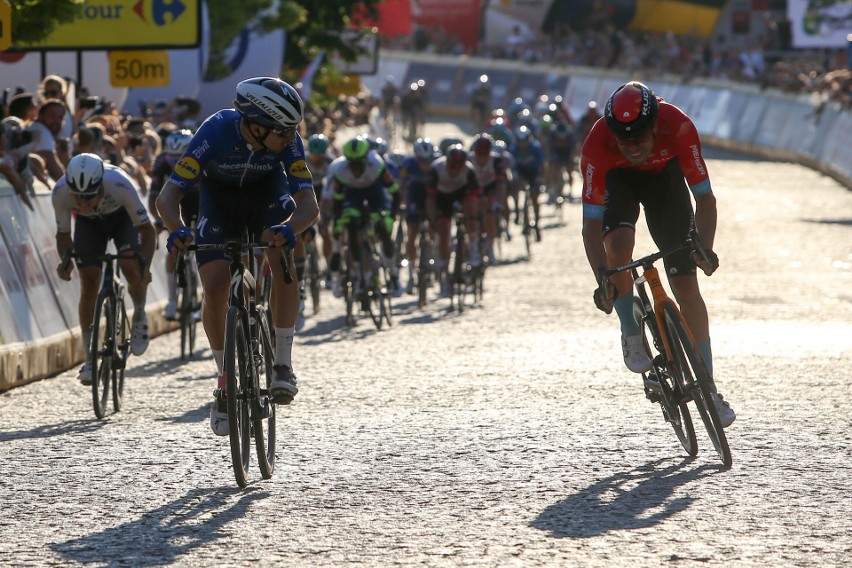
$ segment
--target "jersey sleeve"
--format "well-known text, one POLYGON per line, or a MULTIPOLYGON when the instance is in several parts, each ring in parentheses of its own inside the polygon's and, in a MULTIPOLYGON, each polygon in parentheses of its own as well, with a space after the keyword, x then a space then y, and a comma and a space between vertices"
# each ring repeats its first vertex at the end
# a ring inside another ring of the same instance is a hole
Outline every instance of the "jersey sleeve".
POLYGON ((215 145, 212 141, 218 140, 218 126, 220 121, 216 119, 217 115, 213 115, 202 124, 191 140, 186 152, 176 163, 172 172, 167 181, 172 183, 185 192, 192 188, 200 179, 206 165, 214 156, 215 145))
POLYGON ((57 182, 52 192, 51 197, 55 215, 57 232, 62 233, 71 233, 71 199, 64 175, 57 182))
POLYGON ((313 177, 309 169, 307 162, 303 142, 300 135, 296 134, 294 138, 286 148, 282 162, 287 177, 289 188, 289 192, 293 195, 304 190, 313 190, 313 177))
POLYGON ((692 193, 695 197, 711 192, 711 187, 707 168, 702 154, 701 145, 697 129, 694 124, 686 115, 681 113, 682 121, 677 128, 677 136, 678 158, 686 180, 692 193))
POLYGON ((111 170, 111 175, 109 180, 105 180, 105 183, 109 183, 111 192, 122 206, 128 214, 134 226, 139 226, 150 222, 147 210, 140 198, 138 187, 129 175, 122 170, 116 168, 111 170))
POLYGON ((603 140, 604 134, 600 128, 593 128, 582 148, 580 167, 580 172, 583 178, 583 191, 582 196, 583 216, 594 219, 602 219, 605 211, 606 179, 607 165, 603 140))

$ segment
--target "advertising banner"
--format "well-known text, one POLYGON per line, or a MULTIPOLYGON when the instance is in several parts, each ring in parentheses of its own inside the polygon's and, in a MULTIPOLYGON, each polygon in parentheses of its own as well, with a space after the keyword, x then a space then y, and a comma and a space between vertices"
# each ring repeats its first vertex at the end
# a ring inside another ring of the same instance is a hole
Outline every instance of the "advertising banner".
POLYGON ((15 49, 26 50, 147 49, 189 48, 198 46, 201 38, 201 0, 84 0, 80 14, 74 22, 59 25, 53 33, 42 42, 32 45, 13 44, 15 49))
MULTIPOLYGON (((25 291, 25 287, 18 275, 4 239, 0 237, 0 285, 3 291, 3 299, 11 313, 11 319, 4 317, 0 327, 3 332, 4 342, 9 343, 20 341, 31 341, 43 337, 30 306, 25 291), (14 330, 9 324, 14 322, 14 330)), ((0 218, 5 223, 6 211, 0 209, 0 218)), ((0 206, 12 199, 8 198, 0 198, 0 206)))
POLYGON ((43 337, 66 331, 68 327, 57 305, 53 290, 44 270, 39 256, 41 243, 34 242, 30 232, 30 224, 34 223, 43 224, 17 199, 0 199, 0 216, 3 220, 2 232, 11 260, 16 272, 24 286, 30 309, 38 324, 43 337))
POLYGON ((411 9, 412 22, 417 26, 429 29, 433 27, 442 29, 454 36, 468 48, 475 46, 478 40, 480 16, 480 0, 412 0, 411 9))
POLYGON ((852 0, 788 0, 787 5, 788 17, 791 23, 792 41, 793 47, 800 48, 844 48, 847 44, 847 37, 852 31, 852 0))

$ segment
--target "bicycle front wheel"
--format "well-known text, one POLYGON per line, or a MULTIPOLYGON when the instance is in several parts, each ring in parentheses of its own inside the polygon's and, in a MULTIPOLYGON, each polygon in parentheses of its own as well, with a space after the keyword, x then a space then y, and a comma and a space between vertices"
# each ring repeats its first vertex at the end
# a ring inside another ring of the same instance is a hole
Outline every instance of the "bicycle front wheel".
POLYGON ((129 353, 129 329, 124 298, 117 298, 115 312, 115 347, 113 351, 114 355, 112 367, 112 389, 113 407, 115 412, 120 411, 123 403, 123 395, 126 363, 129 353))
POLYGON ((691 456, 697 455, 698 449, 694 428, 685 398, 682 391, 680 381, 674 380, 669 369, 660 365, 660 361, 655 358, 651 349, 651 345, 661 345, 660 341, 656 339, 658 332, 653 312, 647 312, 642 301, 639 297, 634 297, 634 318, 641 324, 644 348, 648 356, 654 363, 652 371, 642 374, 647 396, 656 398, 661 407, 664 418, 672 427, 679 441, 686 452, 691 456))
POLYGON ((107 403, 109 398, 109 387, 112 376, 112 370, 115 332, 115 297, 102 291, 98 296, 92 324, 92 331, 91 342, 88 355, 92 371, 92 396, 94 412, 97 418, 101 419, 105 416, 107 403))
POLYGON ((225 341, 225 363, 224 367, 227 381, 227 390, 226 394, 231 452, 235 477, 239 487, 246 487, 248 480, 248 471, 250 463, 250 430, 249 401, 247 393, 250 387, 250 372, 249 365, 253 364, 248 342, 249 338, 246 319, 240 308, 232 306, 227 313, 225 341))
POLYGON ((366 304, 367 310, 377 330, 381 330, 383 323, 385 306, 380 274, 381 266, 372 251, 370 246, 365 243, 362 246, 362 279, 364 292, 366 295, 366 304))
POLYGON ((251 406, 252 424, 256 450, 261 474, 264 479, 270 479, 274 473, 276 438, 276 405, 271 402, 270 387, 274 377, 273 365, 274 351, 264 307, 260 306, 258 310, 258 351, 254 354, 255 378, 251 406))
POLYGON ((710 375, 680 314, 672 305, 666 305, 664 315, 673 359, 680 372, 681 388, 692 397, 716 452, 725 466, 730 467, 732 463, 731 452, 713 400, 710 385, 710 375))

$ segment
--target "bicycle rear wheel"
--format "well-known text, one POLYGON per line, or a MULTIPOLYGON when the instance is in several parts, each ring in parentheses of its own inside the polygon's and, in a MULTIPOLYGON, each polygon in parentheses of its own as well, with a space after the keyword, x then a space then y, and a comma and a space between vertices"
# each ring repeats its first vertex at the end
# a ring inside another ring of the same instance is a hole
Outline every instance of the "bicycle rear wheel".
POLYGON ((666 305, 664 314, 669 341, 672 348, 672 355, 680 371, 681 388, 690 395, 694 402, 717 454, 726 467, 730 467, 732 463, 732 458, 729 446, 714 403, 711 394, 709 373, 681 316, 673 306, 666 305))
POLYGON ((524 202, 522 214, 522 220, 523 224, 522 233, 524 238, 525 248, 527 258, 531 258, 531 247, 534 229, 532 221, 532 216, 531 191, 528 187, 524 191, 524 202))
POLYGON ((252 424, 257 456, 262 477, 268 479, 273 476, 275 463, 276 431, 276 405, 272 403, 269 389, 274 376, 273 368, 274 352, 270 331, 266 322, 265 307, 261 306, 258 309, 258 350, 255 356, 255 370, 256 386, 252 400, 252 424))
POLYGON ((307 247, 308 253, 308 271, 309 287, 312 304, 312 313, 317 314, 320 309, 320 302, 321 280, 319 264, 319 253, 315 243, 311 242, 307 247))
POLYGON ((248 392, 250 388, 250 372, 249 365, 253 364, 248 342, 248 331, 243 312, 237 306, 232 306, 227 313, 225 341, 225 363, 224 367, 227 381, 226 399, 230 430, 229 434, 232 460, 236 481, 240 487, 246 487, 248 480, 248 471, 250 463, 250 424, 248 392))
POLYGON ((427 294, 430 279, 434 273, 434 260, 432 257, 432 249, 428 235, 421 233, 419 237, 420 241, 418 263, 418 272, 417 276, 418 292, 418 305, 421 309, 426 306, 428 301, 427 294))
POLYGON ((468 286, 467 285, 467 264, 464 257, 464 235, 463 231, 458 231, 456 237, 456 244, 454 258, 453 271, 451 277, 451 302, 454 302, 455 307, 459 313, 463 313, 465 306, 465 298, 468 286))
POLYGON ((105 416, 112 373, 115 327, 115 299, 112 295, 102 291, 98 297, 93 320, 91 342, 88 356, 90 361, 92 372, 92 396, 94 412, 97 418, 101 419, 105 416))
POLYGON ((123 395, 126 363, 129 351, 129 329, 128 325, 124 298, 118 298, 116 302, 115 337, 115 344, 112 368, 112 389, 113 407, 115 412, 120 411, 123 403, 123 395))
POLYGON ((646 389, 650 389, 657 397, 665 420, 671 425, 679 441, 686 452, 691 456, 697 455, 698 449, 694 428, 680 381, 674 380, 669 370, 660 365, 660 361, 655 359, 650 346, 661 344, 655 338, 659 336, 653 312, 647 313, 639 296, 634 298, 634 317, 641 324, 644 346, 647 354, 654 363, 654 367, 651 372, 642 374, 646 389))

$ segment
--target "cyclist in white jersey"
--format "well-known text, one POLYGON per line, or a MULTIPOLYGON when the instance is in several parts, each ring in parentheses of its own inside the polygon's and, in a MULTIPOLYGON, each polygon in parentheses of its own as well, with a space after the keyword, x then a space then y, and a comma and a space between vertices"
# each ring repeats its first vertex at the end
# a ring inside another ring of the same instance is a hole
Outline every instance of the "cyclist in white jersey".
MULTIPOLYGON (((156 233, 140 197, 137 185, 122 169, 104 162, 95 154, 83 153, 71 159, 64 175, 60 177, 51 194, 57 226, 56 243, 60 258, 72 250, 85 257, 76 260, 81 286, 78 315, 83 338, 84 353, 88 352, 95 306, 101 280, 102 264, 97 258, 87 259, 86 255, 96 257, 105 253, 108 240, 113 240, 117 252, 128 258, 120 261, 120 268, 127 282, 128 290, 134 306, 132 320, 131 353, 138 356, 144 353, 148 345, 148 325, 145 310, 147 286, 151 279, 150 266, 155 247, 156 233), (72 212, 76 214, 72 240, 72 212)), ((91 384, 92 370, 87 357, 77 377, 84 384, 91 384)), ((61 280, 70 281, 72 266, 63 264, 58 265, 57 272, 61 280)))

